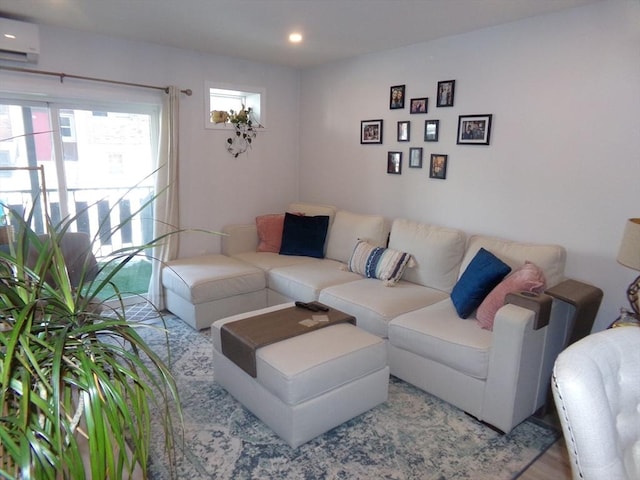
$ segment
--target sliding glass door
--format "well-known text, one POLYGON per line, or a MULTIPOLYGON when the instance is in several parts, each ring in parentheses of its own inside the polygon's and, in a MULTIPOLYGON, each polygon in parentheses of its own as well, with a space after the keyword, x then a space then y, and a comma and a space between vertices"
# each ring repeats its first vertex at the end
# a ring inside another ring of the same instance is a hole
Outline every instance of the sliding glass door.
MULTIPOLYGON (((153 107, 126 106, 56 103, 37 103, 0 99, 0 202, 18 211, 28 212, 35 204, 33 226, 44 234, 45 215, 49 215, 54 224, 66 218, 75 218, 71 230, 87 232, 94 241, 94 253, 99 257, 106 257, 119 248, 146 243, 152 237, 153 213, 151 206, 143 207, 154 195, 154 180, 153 176, 158 140, 158 111, 153 107), (114 228, 142 208, 141 212, 133 217, 121 230, 114 228), (43 188, 46 194, 46 201, 42 201, 43 188)), ((150 269, 141 258, 137 270, 128 278, 122 278, 124 291, 143 294, 147 289, 150 269)))

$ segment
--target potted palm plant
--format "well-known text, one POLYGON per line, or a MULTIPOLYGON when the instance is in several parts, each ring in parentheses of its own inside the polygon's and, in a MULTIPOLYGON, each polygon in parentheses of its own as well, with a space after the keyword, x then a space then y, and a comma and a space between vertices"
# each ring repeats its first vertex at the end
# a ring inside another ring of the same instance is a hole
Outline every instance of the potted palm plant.
POLYGON ((12 213, 11 220, 15 233, 14 241, 0 251, 0 477, 9 479, 28 478, 44 479, 129 478, 136 469, 146 478, 152 415, 161 418, 168 452, 173 449, 171 408, 180 409, 176 384, 166 364, 145 342, 139 332, 139 325, 127 321, 124 308, 107 308, 97 299, 100 293, 129 261, 153 245, 126 248, 115 252, 104 265, 96 267, 88 250, 85 261, 72 272, 66 263, 62 243, 76 217, 54 225, 47 220, 47 235, 38 235, 31 227, 31 213, 27 219, 12 213), (107 275, 95 276, 96 272, 108 265, 107 275))

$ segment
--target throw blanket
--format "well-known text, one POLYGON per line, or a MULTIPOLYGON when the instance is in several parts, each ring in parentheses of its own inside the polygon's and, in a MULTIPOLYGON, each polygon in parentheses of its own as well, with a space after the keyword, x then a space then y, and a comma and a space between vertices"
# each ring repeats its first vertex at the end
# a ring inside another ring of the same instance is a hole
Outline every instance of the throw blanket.
POLYGON ((227 323, 223 325, 220 332, 221 338, 222 353, 255 379, 257 374, 255 353, 258 348, 338 323, 348 322, 355 325, 356 321, 354 317, 335 309, 330 309, 326 312, 313 312, 295 306, 258 315, 227 323), (326 319, 326 321, 310 321, 313 317, 326 319))

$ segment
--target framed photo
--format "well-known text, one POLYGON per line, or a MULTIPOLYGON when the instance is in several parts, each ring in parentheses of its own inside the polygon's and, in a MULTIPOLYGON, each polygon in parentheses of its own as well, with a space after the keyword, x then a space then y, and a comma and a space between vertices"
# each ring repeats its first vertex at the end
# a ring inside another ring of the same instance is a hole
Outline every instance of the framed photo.
POLYGON ((455 80, 439 81, 438 83, 437 92, 437 107, 452 107, 454 104, 455 84, 455 80))
POLYGON ((387 173, 392 174, 401 174, 402 166, 402 152, 388 152, 387 167, 387 173))
POLYGON ((409 142, 410 138, 410 121, 399 121, 397 124, 397 142, 409 142))
POLYGON ((399 85, 390 87, 390 109, 404 109, 405 89, 405 85, 399 85))
POLYGON ((378 119, 376 120, 369 120, 361 121, 361 133, 360 144, 382 144, 383 134, 383 119, 378 119))
POLYGON ((484 114, 482 115, 463 115, 459 116, 457 139, 457 144, 480 145, 490 145, 490 134, 491 130, 492 114, 484 114))
POLYGON ((425 120, 424 141, 426 142, 437 142, 439 135, 439 120, 425 120))
POLYGON ((410 148, 409 153, 409 168, 422 168, 423 156, 423 148, 419 147, 415 148, 410 148))
POLYGON ((440 154, 431 154, 430 163, 430 168, 429 177, 437 179, 446 179, 446 173, 447 167, 448 155, 440 154))
POLYGON ((428 97, 422 98, 415 98, 411 99, 410 104, 410 114, 422 114, 428 112, 428 97))

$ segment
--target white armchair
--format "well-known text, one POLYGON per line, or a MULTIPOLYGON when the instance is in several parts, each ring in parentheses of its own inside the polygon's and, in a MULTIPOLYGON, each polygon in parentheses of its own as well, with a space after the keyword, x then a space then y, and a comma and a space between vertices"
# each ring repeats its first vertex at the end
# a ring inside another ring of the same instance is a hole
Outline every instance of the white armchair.
POLYGON ((591 480, 640 480, 640 327, 621 327, 600 332, 590 335, 572 345, 560 354, 555 362, 552 385, 553 393, 569 454, 574 479, 591 480))

